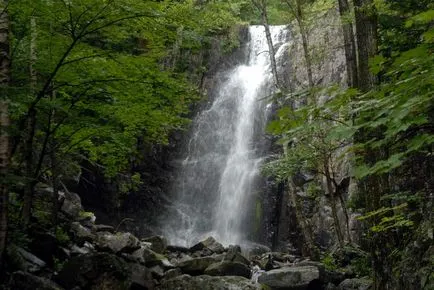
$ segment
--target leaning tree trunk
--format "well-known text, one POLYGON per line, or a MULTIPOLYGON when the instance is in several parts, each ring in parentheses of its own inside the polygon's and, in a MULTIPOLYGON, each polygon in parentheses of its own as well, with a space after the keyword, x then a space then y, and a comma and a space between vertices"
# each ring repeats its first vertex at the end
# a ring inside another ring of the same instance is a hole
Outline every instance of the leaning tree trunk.
POLYGON ((305 21, 304 16, 302 10, 302 4, 300 0, 296 0, 296 9, 295 7, 296 18, 299 27, 302 40, 303 49, 306 66, 309 85, 309 87, 311 90, 314 86, 312 68, 312 63, 309 51, 309 46, 308 33, 305 25, 305 21))
POLYGON ((341 18, 343 33, 344 43, 344 47, 346 59, 346 63, 348 79, 348 87, 357 87, 358 83, 357 66, 356 48, 355 43, 355 38, 353 29, 353 25, 352 21, 346 19, 350 13, 350 9, 349 5, 348 0, 338 0, 340 14, 341 18))
POLYGON ((8 226, 8 201, 9 193, 7 183, 7 178, 10 161, 10 141, 8 133, 8 128, 10 124, 10 121, 8 109, 8 87, 10 79, 10 66, 9 45, 9 41, 8 37, 9 33, 9 21, 7 8, 8 4, 8 0, 0 0, 0 273, 4 273, 2 271, 4 259, 3 259, 6 247, 7 232, 8 226))
MULTIPOLYGON (((309 34, 308 30, 306 26, 306 22, 301 0, 295 0, 287 0, 285 1, 292 13, 296 20, 299 27, 302 43, 303 51, 306 67, 308 82, 309 89, 311 89, 315 86, 313 79, 312 59, 309 50, 309 34)), ((308 98, 308 104, 312 106, 315 102, 315 97, 311 91, 308 98)))
POLYGON ((274 81, 276 88, 281 89, 281 85, 279 80, 278 75, 277 67, 275 57, 275 51, 270 31, 268 19, 267 9, 267 5, 266 0, 252 0, 253 4, 257 7, 261 14, 261 21, 263 26, 264 26, 266 37, 267 43, 269 50, 269 55, 274 81))

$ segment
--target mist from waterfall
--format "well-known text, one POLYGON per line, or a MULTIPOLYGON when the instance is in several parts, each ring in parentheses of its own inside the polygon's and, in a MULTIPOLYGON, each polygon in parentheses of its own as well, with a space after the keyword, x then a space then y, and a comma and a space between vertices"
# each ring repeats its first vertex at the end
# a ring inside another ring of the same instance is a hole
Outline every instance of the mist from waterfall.
MULTIPOLYGON (((225 245, 238 244, 249 238, 252 223, 249 219, 255 211, 255 197, 258 193, 257 182, 264 151, 260 146, 269 111, 266 98, 272 94, 274 88, 267 43, 263 26, 249 26, 250 41, 248 47, 248 61, 237 66, 227 73, 225 80, 218 84, 216 96, 210 105, 197 115, 193 121, 190 138, 185 146, 184 157, 172 189, 176 196, 176 200, 163 227, 164 234, 172 244, 188 246, 207 236, 212 236, 225 245)), ((274 46, 277 48, 276 59, 281 57, 286 46, 287 31, 285 26, 270 26, 274 46)))

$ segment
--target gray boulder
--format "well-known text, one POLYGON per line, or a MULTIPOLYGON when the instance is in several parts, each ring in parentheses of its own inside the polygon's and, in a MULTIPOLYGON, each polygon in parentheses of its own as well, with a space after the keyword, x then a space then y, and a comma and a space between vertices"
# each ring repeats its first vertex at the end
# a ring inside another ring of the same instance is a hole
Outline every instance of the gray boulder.
POLYGON ((79 218, 80 214, 83 210, 80 197, 76 193, 68 192, 59 192, 59 199, 64 201, 63 202, 61 208, 61 212, 63 213, 69 218, 73 220, 77 220, 79 218))
POLYGON ((223 253, 225 249, 224 249, 223 245, 219 243, 212 237, 208 237, 208 238, 198 243, 190 248, 191 252, 200 251, 207 249, 214 253, 219 253, 217 254, 223 253))
POLYGON ((182 271, 178 268, 174 268, 176 269, 171 269, 166 272, 165 273, 163 279, 168 280, 168 279, 172 279, 174 278, 182 275, 182 271))
POLYGON ((132 253, 132 256, 139 262, 146 265, 146 266, 151 267, 158 265, 161 266, 166 269, 168 268, 172 268, 174 267, 168 260, 164 255, 155 252, 146 246, 145 245, 144 247, 142 242, 142 247, 132 253))
POLYGON ((93 226, 93 230, 96 232, 104 232, 115 233, 115 231, 114 227, 109 225, 98 224, 93 226))
POLYGON ((162 254, 166 250, 167 246, 167 241, 164 237, 160 236, 153 236, 151 237, 142 239, 143 242, 146 242, 151 243, 151 248, 154 252, 162 254))
POLYGON ((11 283, 11 289, 30 290, 63 290, 63 288, 54 282, 50 280, 40 277, 35 276, 27 272, 19 271, 12 274, 11 283))
POLYGON ((250 262, 247 258, 243 256, 241 252, 241 248, 238 246, 229 246, 229 248, 224 258, 225 261, 229 261, 242 263, 248 265, 250 264, 250 262))
POLYGON ((236 262, 226 261, 222 261, 224 262, 215 263, 206 268, 204 272, 206 275, 215 276, 241 276, 246 278, 250 278, 251 276, 251 272, 249 267, 242 263, 236 262))
POLYGON ((93 242, 96 238, 96 237, 92 232, 91 230, 83 226, 78 222, 74 222, 72 223, 71 224, 71 231, 73 235, 75 241, 80 244, 84 244, 84 242, 93 242))
POLYGON ((370 280, 366 278, 354 278, 352 279, 347 279, 341 282, 338 287, 339 290, 365 290, 372 289, 373 284, 372 280, 370 280))
POLYGON ((319 272, 318 268, 311 266, 297 266, 293 267, 286 267, 269 271, 261 274, 258 278, 258 282, 272 288, 284 288, 290 290, 298 290, 305 289, 309 286, 319 282, 319 272))
POLYGON ((121 252, 130 253, 140 248, 140 243, 138 239, 132 234, 127 232, 123 233, 112 234, 108 232, 98 232, 96 241, 97 247, 101 249, 101 250, 110 251, 114 253, 119 253, 121 252))
POLYGON ((184 275, 171 279, 167 280, 163 280, 161 284, 157 289, 162 290, 227 290, 227 289, 234 290, 257 290, 261 289, 259 285, 254 284, 253 282, 248 279, 239 276, 235 276, 215 277, 206 275, 198 276, 193 277, 188 275, 184 275))
POLYGON ((214 255, 216 256, 211 256, 194 258, 182 261, 178 263, 177 267, 181 268, 182 272, 188 274, 195 275, 199 275, 203 274, 206 269, 212 264, 222 261, 222 260, 224 256, 222 255, 214 255))
POLYGON ((19 270, 28 272, 33 273, 38 272, 46 268, 46 263, 31 253, 17 246, 12 245, 8 247, 7 256, 8 260, 12 267, 19 270))
POLYGON ((243 245, 242 246, 244 254, 249 258, 251 258, 253 256, 259 256, 263 254, 271 252, 271 249, 268 247, 264 245, 256 243, 251 242, 243 245))
POLYGON ((136 263, 131 263, 130 265, 129 263, 129 268, 131 275, 131 288, 129 289, 154 289, 155 284, 153 280, 152 274, 150 270, 144 266, 136 263))

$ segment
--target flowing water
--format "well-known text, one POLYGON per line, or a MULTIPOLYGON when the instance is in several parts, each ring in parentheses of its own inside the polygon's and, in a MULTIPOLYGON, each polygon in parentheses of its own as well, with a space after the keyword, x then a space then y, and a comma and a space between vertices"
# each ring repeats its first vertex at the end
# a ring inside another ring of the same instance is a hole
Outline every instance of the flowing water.
MULTIPOLYGON (((193 122, 191 134, 185 149, 184 156, 173 189, 177 199, 163 228, 165 234, 171 243, 188 246, 202 238, 211 235, 224 244, 237 244, 248 239, 252 229, 251 217, 255 210, 255 197, 258 193, 257 181, 264 150, 261 146, 269 109, 266 99, 273 92, 274 88, 267 43, 263 26, 251 26, 249 30, 250 40, 248 47, 248 59, 246 63, 237 66, 227 73, 225 80, 218 84, 216 96, 209 106, 197 115, 193 122)), ((276 59, 280 58, 285 49, 287 34, 284 26, 270 26, 274 45, 277 49, 276 59)))

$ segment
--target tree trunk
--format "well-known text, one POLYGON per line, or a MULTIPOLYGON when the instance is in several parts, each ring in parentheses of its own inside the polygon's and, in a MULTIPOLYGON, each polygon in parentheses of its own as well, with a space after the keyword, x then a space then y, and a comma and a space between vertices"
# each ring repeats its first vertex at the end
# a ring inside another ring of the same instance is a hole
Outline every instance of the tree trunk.
MULTIPOLYGON (((302 41, 303 53, 305 61, 308 80, 309 89, 313 89, 314 85, 312 67, 312 61, 310 55, 309 49, 309 45, 308 32, 306 28, 305 21, 302 8, 302 4, 301 0, 295 0, 295 4, 290 0, 285 0, 286 3, 290 9, 298 24, 302 41)), ((315 100, 313 94, 309 94, 308 104, 311 105, 315 103, 315 100)))
POLYGON ((266 1, 264 0, 258 1, 252 0, 253 4, 257 7, 261 14, 261 21, 263 26, 264 26, 267 43, 269 50, 269 55, 274 81, 276 88, 281 89, 281 85, 279 80, 278 75, 277 67, 275 57, 275 52, 273 43, 272 39, 268 22, 268 18, 266 1))
POLYGON ((372 88, 376 82, 376 77, 371 72, 369 68, 369 59, 375 56, 377 52, 377 18, 373 0, 354 0, 355 11, 357 46, 358 56, 358 88, 363 92, 365 92, 372 88))
MULTIPOLYGON (((314 242, 312 231, 304 216, 302 206, 297 195, 297 189, 291 178, 288 178, 288 192, 290 199, 295 211, 296 218, 302 234, 305 245, 306 255, 311 257, 313 260, 317 260, 319 258, 319 254, 314 242)), ((288 144, 284 144, 283 147, 285 156, 289 149, 288 148, 288 144)), ((303 252, 303 257, 305 254, 303 252)))
POLYGON ((344 244, 344 240, 341 228, 337 211, 335 192, 333 188, 332 182, 329 165, 329 161, 328 157, 325 157, 324 162, 324 174, 326 178, 327 191, 328 191, 334 224, 337 239, 340 247, 343 248, 344 244))
MULTIPOLYGON (((29 111, 27 130, 27 136, 25 148, 26 177, 27 177, 23 203, 22 218, 24 227, 27 227, 30 221, 33 197, 34 195, 34 187, 36 183, 35 179, 37 174, 34 170, 33 142, 36 128, 36 107, 29 111)), ((36 60, 36 20, 34 16, 30 20, 30 63, 29 67, 30 83, 30 94, 34 95, 36 91, 37 77, 35 68, 36 60)))
POLYGON ((302 4, 300 0, 296 0, 296 19, 298 23, 302 40, 305 61, 306 63, 307 75, 308 77, 309 87, 311 90, 314 86, 312 70, 312 63, 309 51, 309 48, 308 33, 307 33, 304 21, 304 16, 302 10, 302 4))
MULTIPOLYGON (((358 87, 362 92, 366 92, 373 88, 377 80, 375 76, 369 69, 369 59, 375 56, 377 52, 377 17, 373 0, 354 0, 358 57, 358 62, 359 82, 358 87)), ((388 280, 392 265, 389 264, 389 258, 390 252, 386 246, 388 238, 384 233, 375 233, 369 240, 369 246, 372 259, 374 274, 374 289, 387 289, 386 285, 388 280)), ((373 175, 366 177, 359 182, 359 194, 365 197, 367 212, 374 211, 381 207, 381 197, 383 193, 389 192, 388 185, 388 177, 386 173, 381 175, 373 175)), ((377 161, 387 158, 387 148, 377 148, 375 149, 367 149, 362 153, 363 163, 369 166, 373 166, 377 161)), ((376 138, 382 138, 382 132, 378 130, 362 130, 357 136, 354 142, 363 143, 374 137, 376 138)), ((372 217, 369 221, 369 226, 372 226, 380 222, 378 217, 372 217)))
POLYGON ((10 164, 10 141, 8 131, 10 125, 10 121, 8 109, 8 89, 10 78, 10 65, 9 42, 9 34, 8 1, 6 0, 0 0, 0 273, 4 273, 3 269, 4 259, 3 259, 6 247, 8 224, 8 212, 9 192, 7 182, 8 171, 10 164))
POLYGON ((339 8, 341 19, 343 32, 344 42, 344 47, 346 59, 347 75, 348 86, 354 88, 358 86, 357 63, 356 51, 354 31, 353 30, 353 25, 352 21, 346 20, 345 21, 345 17, 348 17, 350 13, 350 9, 349 5, 348 0, 338 0, 339 8))

